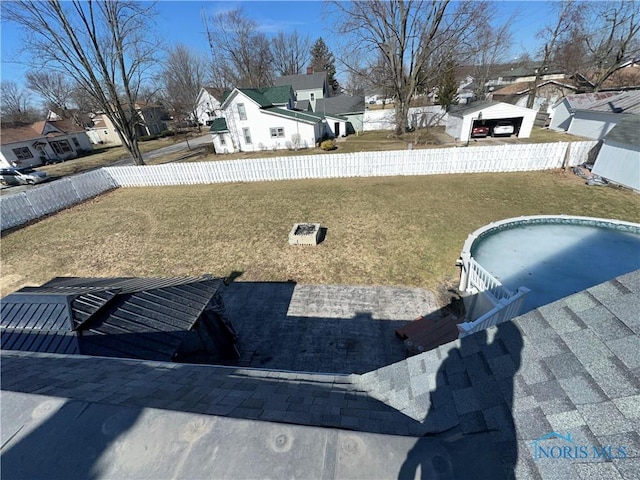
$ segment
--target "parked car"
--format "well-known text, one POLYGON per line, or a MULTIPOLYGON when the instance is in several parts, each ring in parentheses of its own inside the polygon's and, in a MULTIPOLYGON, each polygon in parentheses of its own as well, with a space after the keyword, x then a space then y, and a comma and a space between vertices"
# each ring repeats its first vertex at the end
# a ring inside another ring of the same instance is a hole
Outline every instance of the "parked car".
POLYGON ((498 121, 494 127, 492 132, 492 136, 496 136, 501 135, 511 136, 514 132, 514 127, 512 123, 508 121, 498 121))
POLYGON ((480 125, 481 126, 476 126, 472 128, 471 137, 487 137, 489 134, 490 130, 488 126, 480 125))
POLYGON ((44 182, 47 178, 47 173, 30 168, 5 168, 0 170, 0 180, 3 184, 10 185, 29 185, 44 182))

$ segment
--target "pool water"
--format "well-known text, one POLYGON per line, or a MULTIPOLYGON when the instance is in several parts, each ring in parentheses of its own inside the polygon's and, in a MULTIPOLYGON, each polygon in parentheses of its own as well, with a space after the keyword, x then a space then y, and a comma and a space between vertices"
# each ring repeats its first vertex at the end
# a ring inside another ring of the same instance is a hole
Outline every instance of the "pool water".
POLYGON ((476 261, 491 273, 505 286, 512 291, 522 286, 531 289, 521 313, 523 313, 640 268, 640 234, 605 227, 575 224, 550 224, 539 223, 528 225, 524 224, 490 233, 474 243, 472 254, 476 261))

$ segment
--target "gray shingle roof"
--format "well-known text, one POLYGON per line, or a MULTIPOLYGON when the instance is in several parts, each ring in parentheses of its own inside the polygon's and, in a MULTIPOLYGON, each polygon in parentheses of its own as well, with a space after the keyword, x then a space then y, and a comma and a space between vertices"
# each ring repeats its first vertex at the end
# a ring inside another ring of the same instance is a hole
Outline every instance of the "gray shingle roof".
POLYGON ((640 147, 640 114, 624 115, 622 119, 617 124, 604 138, 604 142, 614 142, 619 144, 640 147))
POLYGON ((356 96, 340 95, 333 97, 325 98, 316 100, 316 105, 315 109, 316 113, 335 114, 342 115, 352 113, 363 113, 365 110, 364 96, 356 96))
POLYGON ((597 102, 586 108, 586 110, 610 113, 640 114, 640 90, 631 90, 622 92, 617 95, 611 97, 597 102))
MULTIPOLYGON (((453 472, 451 478, 604 478, 637 478, 640 438, 637 431, 640 400, 640 316, 640 271, 636 271, 537 309, 512 321, 362 375, 341 376, 188 365, 173 365, 157 362, 2 351, 2 374, 3 410, 20 412, 21 400, 14 392, 43 394, 83 402, 81 412, 97 404, 122 407, 108 415, 149 407, 192 413, 193 429, 184 430, 184 419, 174 425, 183 435, 206 436, 196 425, 209 425, 211 416, 347 429, 344 435, 338 431, 319 442, 314 429, 300 431, 281 425, 271 433, 278 441, 270 451, 262 444, 249 449, 245 459, 264 451, 269 460, 275 455, 281 462, 295 434, 295 445, 322 445, 321 462, 312 464, 305 477, 344 477, 347 465, 372 466, 384 450, 393 453, 382 462, 394 462, 395 474, 409 468, 412 455, 438 455, 453 472), (589 459, 534 460, 535 441, 551 446, 564 444, 553 432, 571 436, 575 445, 588 447, 589 459), (593 446, 625 446, 630 458, 605 462, 591 457, 593 446), (411 442, 399 437, 374 437, 385 449, 373 449, 373 438, 357 432, 387 433, 406 436, 432 435, 411 442), (468 468, 475 463, 477 468, 490 467, 503 471, 481 474, 468 468), (327 457, 333 467, 325 471, 327 457)), ((246 463, 232 453, 205 467, 225 477, 243 477, 238 468, 246 463)), ((31 466, 17 463, 15 449, 31 428, 8 440, 3 455, 3 473, 31 466)), ((240 438, 247 442, 251 425, 237 419, 240 438)), ((145 422, 137 422, 132 431, 143 431, 145 422)), ((128 432, 127 440, 133 442, 136 435, 128 432)), ((216 418, 216 435, 222 419, 216 418)), ((235 441, 231 434, 224 441, 235 441)))
POLYGON ((291 85, 295 91, 317 89, 322 89, 325 81, 326 76, 326 72, 321 72, 317 73, 300 75, 291 75, 279 77, 274 80, 274 85, 278 86, 291 85))

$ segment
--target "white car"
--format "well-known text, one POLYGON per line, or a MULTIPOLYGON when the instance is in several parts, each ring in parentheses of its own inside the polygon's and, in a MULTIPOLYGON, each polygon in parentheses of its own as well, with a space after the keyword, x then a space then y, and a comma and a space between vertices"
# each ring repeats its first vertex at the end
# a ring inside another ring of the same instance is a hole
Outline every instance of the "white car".
POLYGON ((514 127, 512 123, 508 121, 498 121, 493 128, 492 132, 492 136, 503 136, 501 135, 511 136, 514 132, 514 127))
POLYGON ((43 182, 48 179, 46 172, 38 171, 31 168, 5 168, 0 170, 0 181, 7 185, 30 185, 43 182))

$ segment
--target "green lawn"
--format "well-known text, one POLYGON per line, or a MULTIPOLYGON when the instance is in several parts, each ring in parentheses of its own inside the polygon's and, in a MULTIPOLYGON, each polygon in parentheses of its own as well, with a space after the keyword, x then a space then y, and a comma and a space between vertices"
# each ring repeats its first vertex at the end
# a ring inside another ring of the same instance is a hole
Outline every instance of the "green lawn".
POLYGON ((273 281, 293 280, 304 283, 391 285, 417 286, 437 291, 456 284, 458 270, 454 265, 468 233, 494 220, 524 215, 565 213, 640 222, 639 195, 621 189, 586 186, 583 180, 568 172, 552 171, 535 173, 437 175, 433 176, 311 180, 119 189, 4 236, 2 240, 2 289, 5 294, 27 284, 39 284, 55 276, 163 276, 212 274, 226 277, 233 271, 243 272, 240 280, 273 281), (328 229, 325 241, 317 247, 291 247, 286 238, 294 222, 319 222, 328 229))

